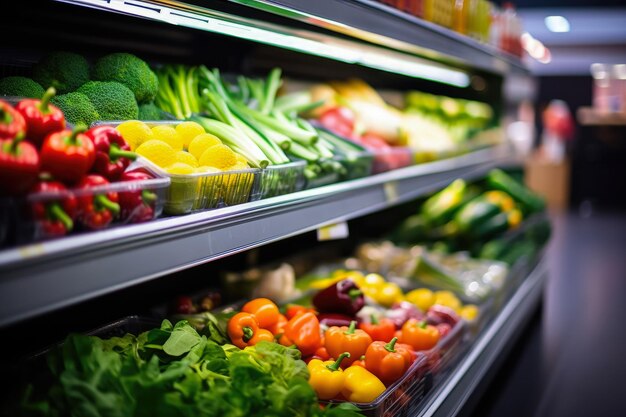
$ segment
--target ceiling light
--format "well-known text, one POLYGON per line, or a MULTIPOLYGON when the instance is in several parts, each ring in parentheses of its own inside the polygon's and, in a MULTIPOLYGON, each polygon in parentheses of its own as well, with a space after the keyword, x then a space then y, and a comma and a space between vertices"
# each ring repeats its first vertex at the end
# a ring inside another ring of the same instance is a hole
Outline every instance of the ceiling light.
POLYGON ((561 16, 547 16, 544 20, 546 26, 551 32, 562 33, 570 31, 570 23, 565 17, 561 16))

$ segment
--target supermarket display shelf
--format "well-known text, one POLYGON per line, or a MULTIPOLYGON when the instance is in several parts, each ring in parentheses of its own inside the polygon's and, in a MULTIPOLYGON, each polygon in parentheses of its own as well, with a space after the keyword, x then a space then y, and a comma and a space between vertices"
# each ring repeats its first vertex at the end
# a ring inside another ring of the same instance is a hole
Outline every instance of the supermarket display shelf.
POLYGON ((338 61, 465 88, 470 85, 469 70, 477 69, 502 75, 514 73, 529 75, 521 61, 471 39, 417 18, 392 10, 382 10, 375 2, 334 0, 326 2, 297 2, 291 1, 271 2, 263 0, 230 0, 247 6, 243 10, 254 17, 239 16, 234 12, 220 11, 218 3, 196 2, 200 5, 168 0, 55 0, 61 2, 149 19, 252 41, 338 61), (269 22, 256 14, 270 12, 279 22, 269 22), (370 30, 376 26, 376 33, 370 30))
POLYGON ((243 4, 286 17, 322 27, 348 36, 395 49, 399 51, 420 55, 437 61, 509 75, 513 73, 528 75, 530 71, 519 58, 444 27, 427 21, 385 4, 372 0, 335 0, 302 2, 298 0, 229 0, 233 2, 243 4))
POLYGON ((516 276, 522 281, 514 291, 511 297, 498 314, 462 356, 459 361, 445 378, 437 383, 435 387, 420 404, 419 411, 415 416, 422 417, 447 417, 459 415, 474 393, 480 395, 480 390, 487 386, 489 379, 497 372, 498 366, 513 345, 540 304, 544 285, 549 273, 545 255, 532 267, 516 276))
POLYGON ((626 126, 626 113, 614 112, 600 112, 591 107, 582 107, 578 109, 577 114, 578 121, 581 125, 592 126, 626 126))
POLYGON ((0 251, 0 327, 9 325, 184 269, 269 243, 381 210, 415 198, 444 186, 457 178, 475 179, 511 158, 511 149, 506 144, 443 160, 412 166, 360 179, 234 206, 177 217, 166 218, 147 223, 117 228, 13 248, 0 251))

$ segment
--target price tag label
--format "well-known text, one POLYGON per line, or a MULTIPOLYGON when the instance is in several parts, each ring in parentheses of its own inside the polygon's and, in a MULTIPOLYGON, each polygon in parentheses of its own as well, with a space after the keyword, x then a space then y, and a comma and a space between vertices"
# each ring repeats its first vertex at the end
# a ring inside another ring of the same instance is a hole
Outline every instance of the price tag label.
POLYGON ((384 192, 386 200, 389 203, 394 203, 398 201, 399 197, 398 189, 398 185, 397 181, 389 181, 391 182, 386 182, 384 185, 384 192))
POLYGON ((19 248, 19 253, 22 258, 27 259, 40 256, 45 254, 45 248, 43 244, 34 244, 26 246, 19 248))
POLYGON ((341 222, 339 223, 333 224, 321 227, 322 228, 317 229, 317 237, 318 241, 324 241, 342 239, 349 237, 349 230, 347 222, 341 222))

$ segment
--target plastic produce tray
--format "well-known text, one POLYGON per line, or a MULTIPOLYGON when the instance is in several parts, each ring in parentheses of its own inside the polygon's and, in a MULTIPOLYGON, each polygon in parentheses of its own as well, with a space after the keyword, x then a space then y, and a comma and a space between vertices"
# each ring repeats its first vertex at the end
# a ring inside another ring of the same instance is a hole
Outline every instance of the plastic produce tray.
POLYGON ((305 187, 304 171, 306 167, 306 161, 295 161, 285 164, 269 166, 264 169, 260 170, 255 182, 250 201, 273 197, 290 193, 300 191, 305 187))
MULTIPOLYGON (((435 347, 428 351, 420 351, 416 360, 402 378, 391 385, 374 401, 369 403, 354 403, 366 417, 386 417, 390 416, 401 417, 416 415, 420 407, 420 401, 434 385, 434 381, 443 370, 447 370, 458 356, 457 354, 463 346, 467 328, 465 322, 460 320, 445 337, 441 339, 435 347)), ((340 401, 320 401, 324 404, 336 403, 340 401)))
MULTIPOLYGON (((130 213, 125 220, 118 218, 102 229, 106 229, 122 225, 143 222, 159 217, 163 211, 166 193, 171 180, 148 167, 147 169, 155 178, 144 180, 113 182, 109 184, 86 189, 69 188, 61 192, 50 192, 32 193, 20 198, 5 198, 0 200, 0 242, 7 245, 16 244, 23 244, 51 239, 57 237, 49 234, 44 226, 44 216, 37 216, 37 207, 41 204, 48 205, 71 197, 80 198, 117 193, 119 197, 126 193, 140 193, 146 191, 154 192, 155 200, 151 203, 152 215, 148 218, 140 218, 138 212, 130 213)), ((83 225, 80 219, 83 213, 78 210, 73 230, 69 234, 74 234, 93 231, 83 225)), ((139 166, 132 165, 126 170, 131 170, 139 166)))
POLYGON ((374 158, 372 172, 374 174, 385 172, 396 169, 402 168, 414 164, 414 155, 413 150, 407 147, 391 147, 387 148, 368 148, 374 154, 374 158))

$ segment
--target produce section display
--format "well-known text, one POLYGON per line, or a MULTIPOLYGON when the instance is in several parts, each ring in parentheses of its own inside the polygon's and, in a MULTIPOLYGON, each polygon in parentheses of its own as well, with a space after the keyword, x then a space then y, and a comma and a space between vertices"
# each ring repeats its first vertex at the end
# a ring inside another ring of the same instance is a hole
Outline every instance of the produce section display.
MULTIPOLYGON (((190 413, 209 416, 234 414, 255 415, 398 415, 416 407, 459 360, 502 305, 493 300, 504 295, 505 284, 510 281, 508 264, 492 260, 468 258, 461 253, 442 254, 434 245, 402 247, 387 241, 370 241, 356 247, 353 257, 322 264, 298 277, 293 266, 283 263, 255 282, 254 296, 235 295, 239 301, 230 304, 227 288, 204 291, 195 296, 179 295, 166 308, 158 308, 137 327, 117 324, 89 335, 69 334, 62 344, 27 359, 20 377, 19 393, 4 405, 14 415, 46 415, 50 412, 69 414, 88 404, 101 414, 117 403, 119 415, 140 415, 144 413, 190 413)), ((524 188, 511 185, 520 211, 540 212, 543 203, 524 188)), ((450 186, 426 199, 429 213, 449 200, 450 186)), ((493 171, 486 178, 485 183, 500 184, 515 181, 502 171, 493 171)))
POLYGON ((418 209, 418 213, 405 219, 389 236, 392 241, 400 245, 423 244, 439 252, 448 253, 459 251, 468 251, 472 256, 487 259, 496 259, 511 264, 523 255, 532 256, 543 246, 550 236, 550 226, 545 214, 545 201, 503 170, 495 169, 490 171, 483 181, 471 184, 459 179, 424 201, 418 209), (521 228, 526 218, 529 220, 527 227, 521 228))
POLYGON ((112 127, 100 126, 88 128, 83 124, 70 129, 62 111, 50 102, 56 92, 54 87, 50 87, 41 99, 17 99, 15 106, 6 101, 0 101, 3 116, 0 177, 0 190, 4 197, 0 198, 1 228, 0 243, 24 243, 58 237, 80 230, 99 230, 118 224, 146 222, 159 216, 163 207, 163 197, 169 181, 151 170, 130 165, 137 156, 129 147, 120 133, 112 127))

